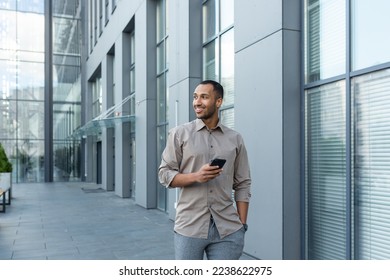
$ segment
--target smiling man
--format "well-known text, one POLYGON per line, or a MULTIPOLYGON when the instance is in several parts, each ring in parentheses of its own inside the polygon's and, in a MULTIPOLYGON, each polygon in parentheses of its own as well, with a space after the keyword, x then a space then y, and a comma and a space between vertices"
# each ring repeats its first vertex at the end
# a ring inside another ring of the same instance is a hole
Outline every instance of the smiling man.
POLYGON ((205 252, 208 259, 239 259, 243 251, 245 233, 247 229, 246 223, 250 197, 251 180, 247 152, 241 135, 235 131, 221 124, 218 113, 223 101, 224 90, 220 84, 211 80, 207 80, 200 83, 196 88, 193 95, 193 106, 197 119, 193 121, 174 128, 170 130, 166 147, 162 155, 162 160, 159 169, 159 181, 168 188, 181 188, 177 205, 175 223, 175 253, 176 259, 202 259, 205 252), (213 165, 209 163, 216 158, 227 160, 223 166, 213 165), (234 190, 234 202, 231 196, 234 190))

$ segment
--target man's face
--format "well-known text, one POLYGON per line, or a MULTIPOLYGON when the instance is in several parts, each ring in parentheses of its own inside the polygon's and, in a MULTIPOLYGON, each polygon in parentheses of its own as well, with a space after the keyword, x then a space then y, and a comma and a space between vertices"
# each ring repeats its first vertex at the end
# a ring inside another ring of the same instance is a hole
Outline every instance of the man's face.
POLYGON ((217 98, 216 94, 214 91, 212 84, 201 84, 196 87, 193 96, 193 105, 195 113, 197 118, 205 120, 213 118, 218 116, 218 109, 222 103, 222 98, 217 98))

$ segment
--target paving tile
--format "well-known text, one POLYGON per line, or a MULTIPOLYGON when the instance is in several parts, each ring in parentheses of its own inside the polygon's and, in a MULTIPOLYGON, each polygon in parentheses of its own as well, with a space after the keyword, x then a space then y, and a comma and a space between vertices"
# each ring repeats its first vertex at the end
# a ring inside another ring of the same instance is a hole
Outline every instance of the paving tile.
MULTIPOLYGON (((120 198, 113 192, 86 192, 81 188, 95 189, 99 187, 95 184, 79 182, 75 183, 47 183, 13 184, 13 204, 7 208, 7 213, 0 213, 0 259, 39 260, 148 260, 165 260, 174 259, 173 232, 173 223, 166 214, 156 209, 147 209, 135 204, 134 200, 120 198)), ((250 259, 250 256, 243 256, 244 259, 250 259)))

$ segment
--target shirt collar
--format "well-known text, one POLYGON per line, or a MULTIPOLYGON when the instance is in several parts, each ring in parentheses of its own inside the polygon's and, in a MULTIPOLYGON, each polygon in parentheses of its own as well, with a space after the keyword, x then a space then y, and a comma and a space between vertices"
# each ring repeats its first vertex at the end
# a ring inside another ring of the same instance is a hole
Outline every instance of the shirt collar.
MULTIPOLYGON (((200 131, 201 129, 206 128, 208 131, 208 129, 204 122, 200 119, 196 119, 196 131, 200 131)), ((215 130, 220 129, 221 132, 224 133, 224 128, 220 121, 221 120, 219 120, 215 128, 211 129, 212 131, 215 130)))

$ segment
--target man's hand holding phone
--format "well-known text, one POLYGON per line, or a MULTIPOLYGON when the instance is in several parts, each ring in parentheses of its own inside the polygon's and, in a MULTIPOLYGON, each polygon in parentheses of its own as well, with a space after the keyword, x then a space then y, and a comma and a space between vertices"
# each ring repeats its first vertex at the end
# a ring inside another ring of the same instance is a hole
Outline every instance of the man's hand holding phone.
POLYGON ((226 160, 222 159, 215 159, 211 161, 211 163, 203 165, 199 171, 197 173, 197 182, 200 183, 204 183, 209 181, 215 178, 221 174, 222 172, 222 168, 226 160))

